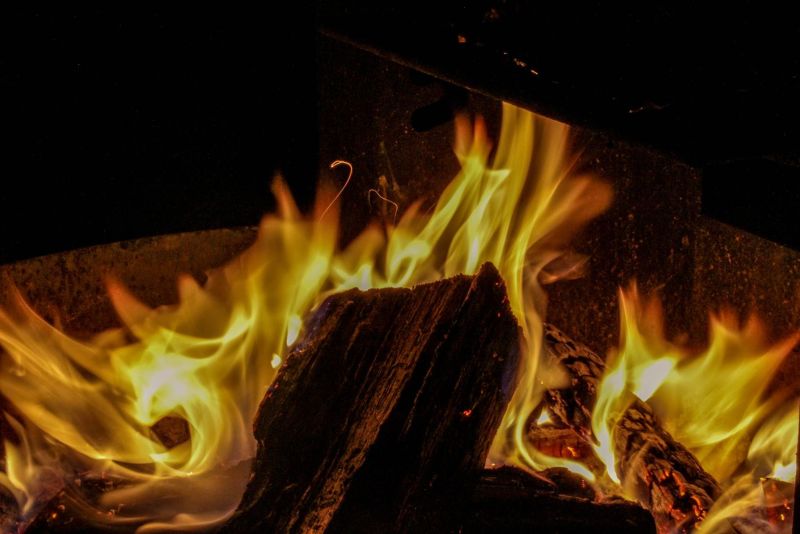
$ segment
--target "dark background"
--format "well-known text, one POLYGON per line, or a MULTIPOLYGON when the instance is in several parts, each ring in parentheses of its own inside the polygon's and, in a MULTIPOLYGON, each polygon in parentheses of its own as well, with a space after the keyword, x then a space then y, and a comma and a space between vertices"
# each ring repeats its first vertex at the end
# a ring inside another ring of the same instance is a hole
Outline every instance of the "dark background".
POLYGON ((315 55, 316 32, 313 6, 288 1, 279 11, 222 11, 196 7, 123 12, 106 10, 19 12, 1 17, 6 42, 0 55, 0 125, 4 139, 0 145, 0 263, 78 247, 149 235, 197 229, 256 224, 262 213, 273 206, 268 186, 275 171, 282 170, 301 201, 308 204, 317 170, 317 94, 315 55))
MULTIPOLYGON (((737 2, 702 13, 691 6, 619 5, 591 1, 579 5, 505 0, 445 1, 420 5, 412 1, 360 2, 349 0, 307 0, 248 10, 170 7, 161 9, 32 11, 0 15, 0 35, 6 41, 0 51, 0 200, 0 263, 83 246, 169 232, 255 224, 273 206, 268 184, 276 171, 282 170, 302 205, 310 203, 319 167, 319 99, 347 115, 347 103, 329 102, 331 95, 319 94, 318 45, 339 38, 474 90, 506 99, 549 116, 651 147, 701 169, 704 214, 800 249, 800 224, 795 224, 800 195, 800 24, 790 9, 780 11, 752 2, 737 2)), ((363 79, 359 90, 369 91, 371 80, 363 79)))

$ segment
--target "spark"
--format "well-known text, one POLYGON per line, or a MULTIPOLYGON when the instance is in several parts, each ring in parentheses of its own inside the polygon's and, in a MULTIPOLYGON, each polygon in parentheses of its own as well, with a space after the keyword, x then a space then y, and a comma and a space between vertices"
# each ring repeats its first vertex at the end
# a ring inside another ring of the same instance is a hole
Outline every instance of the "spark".
POLYGON ((386 202, 392 205, 394 209, 393 224, 395 224, 399 209, 399 205, 395 202, 384 196, 376 189, 373 188, 368 190, 368 202, 369 204, 370 195, 374 193, 377 197, 386 202))
POLYGON ((349 184, 353 175, 353 165, 349 162, 345 160, 334 160, 330 165, 331 169, 341 165, 346 165, 349 170, 347 179, 342 187, 331 202, 325 209, 322 213, 319 218, 321 220, 332 206, 334 205, 349 184))

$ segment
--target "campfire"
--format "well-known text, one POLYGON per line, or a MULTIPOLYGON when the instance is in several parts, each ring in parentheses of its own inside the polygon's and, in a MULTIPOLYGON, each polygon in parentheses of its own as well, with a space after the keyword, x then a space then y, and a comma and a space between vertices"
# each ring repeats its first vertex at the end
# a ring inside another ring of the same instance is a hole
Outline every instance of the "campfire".
POLYGON ((339 184, 321 186, 313 212, 301 214, 282 180, 272 183, 279 211, 264 217, 252 246, 224 265, 209 271, 203 284, 188 274, 177 279, 177 304, 149 306, 111 273, 105 284, 119 324, 102 331, 76 333, 59 309, 48 314, 24 288, 9 287, 0 319, 3 467, 0 477, 0 526, 10 532, 66 531, 379 532, 521 531, 528 528, 633 532, 789 532, 791 525, 798 418, 794 395, 774 379, 799 339, 797 334, 775 341, 757 317, 737 317, 720 305, 710 311, 707 341, 702 347, 671 335, 658 296, 642 294, 632 279, 619 289, 620 337, 612 351, 569 336, 569 326, 547 323, 547 285, 589 277, 586 257, 570 249, 571 239, 613 202, 609 183, 576 171, 566 126, 505 103, 499 137, 493 142, 481 117, 457 119, 455 151, 461 169, 431 207, 420 202, 401 205, 383 190, 371 197, 391 212, 342 246, 339 228, 340 197, 358 171, 358 161, 335 161, 330 167, 339 184))

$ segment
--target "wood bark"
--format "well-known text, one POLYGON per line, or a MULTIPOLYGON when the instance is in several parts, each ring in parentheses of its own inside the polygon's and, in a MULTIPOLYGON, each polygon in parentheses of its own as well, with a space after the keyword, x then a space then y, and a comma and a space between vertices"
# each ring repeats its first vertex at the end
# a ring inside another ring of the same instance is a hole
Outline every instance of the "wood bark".
POLYGON ((678 531, 690 532, 702 521, 721 492, 719 485, 703 468, 691 452, 672 438, 670 434, 660 426, 651 408, 645 403, 637 399, 626 411, 615 427, 613 436, 617 461, 617 471, 628 487, 632 488, 638 500, 653 513, 660 530, 669 532, 678 531))
POLYGON ((586 441, 591 441, 592 437, 591 423, 598 385, 605 368, 604 360, 587 346, 573 340, 553 325, 544 324, 545 357, 562 367, 567 372, 570 382, 569 387, 561 389, 551 389, 544 393, 544 405, 556 421, 573 431, 586 441))
POLYGON ((503 281, 493 266, 486 264, 475 277, 461 276, 409 289, 353 290, 329 297, 305 325, 305 336, 292 351, 265 397, 254 425, 258 448, 250 482, 236 514, 222 530, 226 532, 448 532, 456 519, 449 512, 461 511, 482 468, 492 440, 515 387, 519 353, 519 327, 509 307, 503 281))
MULTIPOLYGON (((671 532, 679 528, 689 530, 703 519, 720 493, 720 486, 703 468, 691 452, 673 439, 661 425, 647 404, 637 400, 626 410, 614 428, 614 440, 617 473, 643 506, 652 512, 660 531, 671 532)), ((552 325, 545 325, 545 340, 548 356, 563 366, 570 376, 570 386, 564 389, 550 390, 544 396, 543 409, 547 409, 554 420, 559 434, 553 428, 531 426, 529 439, 540 451, 560 450, 557 444, 550 443, 553 434, 562 439, 565 433, 588 444, 592 441, 591 416, 599 382, 605 367, 603 360, 586 346, 574 341, 552 325)), ((568 452, 578 451, 572 458, 584 458, 589 465, 597 464, 589 447, 569 447, 568 452)))

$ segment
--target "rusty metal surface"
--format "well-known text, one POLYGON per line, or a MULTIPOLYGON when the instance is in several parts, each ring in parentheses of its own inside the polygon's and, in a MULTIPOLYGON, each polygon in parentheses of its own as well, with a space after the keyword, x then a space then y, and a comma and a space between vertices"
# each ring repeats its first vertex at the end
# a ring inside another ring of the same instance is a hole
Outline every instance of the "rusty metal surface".
POLYGON ((695 228, 695 283, 693 287, 693 303, 700 309, 693 311, 698 314, 706 303, 727 302, 734 304, 740 314, 755 313, 778 335, 800 328, 800 253, 719 222, 703 218, 695 228))
POLYGON ((611 139, 605 135, 578 129, 574 144, 582 150, 577 168, 607 181, 613 185, 615 197, 610 209, 587 227, 572 244, 578 251, 590 255, 589 272, 585 278, 555 283, 547 288, 549 296, 548 319, 604 355, 608 348, 617 346, 619 333, 618 290, 635 280, 644 293, 658 291, 665 299, 667 320, 673 333, 682 331, 691 320, 685 314, 692 296, 693 270, 693 229, 699 217, 700 195, 698 174, 694 169, 650 150, 611 139))
POLYGON ((174 303, 177 298, 177 276, 187 272, 202 282, 206 270, 223 264, 240 253, 252 243, 255 237, 255 228, 235 228, 165 235, 85 248, 36 258, 0 266, 0 302, 7 302, 12 287, 16 286, 36 310, 49 320, 60 319, 66 331, 77 334, 95 333, 118 323, 106 292, 104 281, 107 276, 112 275, 127 285, 136 296, 150 306, 174 303))

